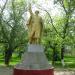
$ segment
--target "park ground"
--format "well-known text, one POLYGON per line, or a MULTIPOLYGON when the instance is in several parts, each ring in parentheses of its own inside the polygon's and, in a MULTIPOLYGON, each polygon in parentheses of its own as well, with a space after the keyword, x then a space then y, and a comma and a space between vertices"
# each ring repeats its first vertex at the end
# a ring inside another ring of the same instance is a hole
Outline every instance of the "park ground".
MULTIPOLYGON (((75 60, 74 59, 75 57, 66 57, 65 60, 65 66, 63 68, 61 62, 57 61, 54 66, 54 75, 75 75, 75 60)), ((21 61, 16 58, 18 60, 12 59, 10 63, 11 66, 7 67, 5 66, 3 61, 2 59, 2 63, 0 60, 0 75, 13 75, 13 65, 17 65, 16 64, 20 62, 18 61, 21 61)))
MULTIPOLYGON (((54 66, 54 75, 75 75, 75 57, 70 57, 72 56, 68 57, 69 56, 65 57, 64 61, 65 59, 65 66, 63 67, 60 61, 56 61, 55 65, 54 66)), ((7 68, 4 64, 4 60, 0 55, 0 75, 13 75, 13 69, 14 65, 18 64, 20 61, 20 59, 14 56, 11 60, 10 62, 10 66, 8 67, 7 68)))

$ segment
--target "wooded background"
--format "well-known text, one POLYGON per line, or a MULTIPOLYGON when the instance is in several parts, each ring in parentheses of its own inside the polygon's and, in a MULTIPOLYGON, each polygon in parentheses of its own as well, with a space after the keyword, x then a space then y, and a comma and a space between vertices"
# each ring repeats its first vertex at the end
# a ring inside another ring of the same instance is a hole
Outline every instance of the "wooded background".
MULTIPOLYGON (((44 0, 44 3, 42 6, 39 0, 33 0, 31 1, 32 6, 34 5, 38 6, 37 7, 42 13, 43 14, 42 17, 44 21, 44 29, 42 38, 41 43, 42 44, 44 45, 45 49, 45 53, 49 61, 52 61, 52 64, 55 64, 56 61, 60 61, 66 58, 68 59, 70 59, 66 57, 74 57, 75 59, 75 0, 51 0, 51 1, 53 4, 53 8, 52 10, 50 6, 49 8, 49 4, 50 0, 44 0), (55 9, 59 10, 58 11, 55 15, 51 15, 57 11, 55 9), (48 7, 44 6, 43 5, 47 5, 48 2, 48 7)), ((0 62, 5 62, 6 65, 9 65, 9 62, 15 60, 13 61, 20 60, 23 53, 27 50, 28 42, 28 37, 26 24, 27 20, 27 12, 28 10, 27 3, 28 5, 27 0, 0 0, 0 62)), ((66 61, 70 61, 72 60, 68 60, 66 61)))

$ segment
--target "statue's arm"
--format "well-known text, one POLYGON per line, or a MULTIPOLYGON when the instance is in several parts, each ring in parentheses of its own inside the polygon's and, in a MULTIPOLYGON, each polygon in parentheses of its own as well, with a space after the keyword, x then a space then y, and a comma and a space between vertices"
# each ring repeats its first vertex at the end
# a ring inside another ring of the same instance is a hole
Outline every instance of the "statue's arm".
POLYGON ((31 16, 33 13, 31 8, 31 4, 29 4, 29 12, 31 16))

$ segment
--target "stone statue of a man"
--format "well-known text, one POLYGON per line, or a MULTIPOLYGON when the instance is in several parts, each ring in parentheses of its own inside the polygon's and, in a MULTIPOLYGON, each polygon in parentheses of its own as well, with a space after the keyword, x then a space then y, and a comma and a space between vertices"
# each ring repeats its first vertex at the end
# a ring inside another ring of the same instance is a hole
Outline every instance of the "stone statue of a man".
POLYGON ((31 8, 31 4, 30 3, 29 8, 30 17, 27 23, 28 29, 29 43, 32 44, 39 44, 41 39, 42 32, 43 28, 43 21, 41 17, 39 15, 39 11, 38 10, 34 12, 36 13, 34 15, 31 8))

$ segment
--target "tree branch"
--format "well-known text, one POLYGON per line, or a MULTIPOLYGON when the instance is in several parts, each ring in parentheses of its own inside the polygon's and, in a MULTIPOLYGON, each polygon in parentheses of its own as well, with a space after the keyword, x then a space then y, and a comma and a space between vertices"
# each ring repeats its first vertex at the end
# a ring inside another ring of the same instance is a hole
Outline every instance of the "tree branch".
MULTIPOLYGON (((48 14, 51 21, 51 23, 53 27, 57 34, 61 37, 61 36, 58 32, 53 23, 52 17, 51 16, 49 12, 45 9, 44 9, 37 7, 40 9, 44 11, 48 14)), ((41 7, 40 4, 39 6, 41 7)))
POLYGON ((0 39, 0 43, 8 43, 8 42, 1 40, 0 39))
POLYGON ((8 1, 9 0, 6 0, 6 1, 2 9, 1 8, 1 12, 2 14, 4 10, 8 1))
POLYGON ((4 30, 3 25, 2 28, 3 38, 5 38, 8 42, 9 40, 7 36, 5 31, 4 30))
POLYGON ((9 27, 13 28, 9 23, 10 19, 9 21, 4 21, 2 18, 2 21, 6 23, 9 27))

